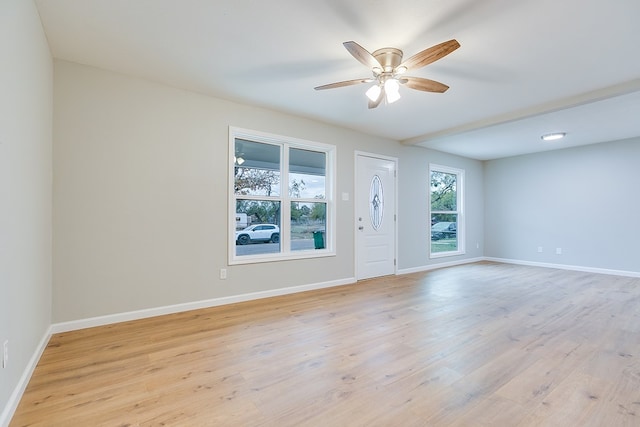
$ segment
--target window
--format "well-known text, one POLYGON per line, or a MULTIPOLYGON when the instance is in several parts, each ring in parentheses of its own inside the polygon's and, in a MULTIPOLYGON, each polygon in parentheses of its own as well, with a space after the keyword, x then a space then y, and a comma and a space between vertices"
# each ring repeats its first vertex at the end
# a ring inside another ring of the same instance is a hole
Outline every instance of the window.
POLYGON ((335 146, 234 128, 230 128, 230 175, 230 219, 229 260, 230 264, 333 255, 334 225, 333 179, 335 146))
POLYGON ((429 213, 430 221, 430 254, 431 258, 464 254, 464 225, 463 198, 464 170, 456 169, 432 164, 429 168, 430 184, 430 209, 429 213))

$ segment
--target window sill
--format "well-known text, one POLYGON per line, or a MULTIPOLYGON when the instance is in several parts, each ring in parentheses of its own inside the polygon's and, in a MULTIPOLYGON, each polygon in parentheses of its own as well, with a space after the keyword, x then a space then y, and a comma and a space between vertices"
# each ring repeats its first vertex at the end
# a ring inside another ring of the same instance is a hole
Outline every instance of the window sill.
POLYGON ((456 256, 464 255, 467 253, 463 250, 458 250, 460 251, 443 252, 439 253, 430 253, 429 258, 432 259, 442 258, 456 256))
POLYGON ((327 249, 320 249, 316 250, 302 251, 296 252, 272 254, 250 255, 229 259, 229 265, 238 265, 258 263, 277 262, 282 261, 306 259, 329 257, 335 256, 336 255, 335 251, 327 249))

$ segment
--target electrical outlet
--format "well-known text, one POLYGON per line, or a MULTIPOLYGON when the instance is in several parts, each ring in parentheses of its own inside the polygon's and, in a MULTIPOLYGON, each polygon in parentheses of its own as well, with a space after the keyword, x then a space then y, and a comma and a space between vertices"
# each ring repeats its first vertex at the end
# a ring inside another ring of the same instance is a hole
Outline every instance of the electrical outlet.
POLYGON ((538 253, 542 253, 543 252, 543 248, 542 246, 538 246, 537 251, 538 253))
POLYGON ((3 344, 2 359, 2 368, 6 368, 8 364, 9 357, 9 353, 8 340, 5 340, 3 344))
POLYGON ((556 253, 557 255, 561 255, 562 253, 562 248, 556 248, 556 253))
POLYGON ((220 279, 225 280, 223 279, 227 279, 227 269, 225 268, 221 268, 220 271, 220 279))

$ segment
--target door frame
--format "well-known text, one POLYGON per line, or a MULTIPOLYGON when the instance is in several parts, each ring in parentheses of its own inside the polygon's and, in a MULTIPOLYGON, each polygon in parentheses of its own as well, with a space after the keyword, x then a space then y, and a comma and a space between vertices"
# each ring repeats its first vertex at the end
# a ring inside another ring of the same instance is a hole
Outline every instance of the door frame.
POLYGON ((353 229, 354 255, 353 263, 356 281, 361 280, 359 269, 359 265, 358 258, 361 254, 362 249, 359 246, 357 218, 358 202, 363 191, 368 194, 369 190, 358 189, 357 185, 360 171, 358 165, 358 161, 359 157, 368 157, 393 162, 395 171, 394 188, 394 205, 393 246, 394 244, 393 253, 394 259, 393 276, 398 274, 398 182, 398 158, 365 151, 355 150, 354 153, 354 193, 353 229))

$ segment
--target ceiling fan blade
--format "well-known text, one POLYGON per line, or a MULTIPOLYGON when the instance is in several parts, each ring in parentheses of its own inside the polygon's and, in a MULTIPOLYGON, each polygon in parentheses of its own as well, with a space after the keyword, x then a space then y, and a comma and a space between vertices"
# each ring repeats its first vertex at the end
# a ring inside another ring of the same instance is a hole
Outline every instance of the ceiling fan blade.
POLYGON ((426 49, 414 55, 399 65, 396 69, 402 68, 406 68, 406 70, 421 68, 442 58, 459 48, 460 45, 455 38, 426 49))
POLYGON ((350 54, 360 62, 371 69, 376 68, 381 68, 381 65, 375 57, 369 52, 357 43, 353 41, 348 41, 343 43, 343 44, 350 54))
POLYGON ((385 95, 384 87, 381 87, 381 90, 377 99, 374 101, 369 100, 368 103, 368 108, 371 109, 378 107, 382 101, 384 99, 385 95))
POLYGON ((363 83, 367 83, 373 81, 372 79, 368 78, 360 78, 362 79, 357 79, 345 81, 338 82, 324 85, 318 86, 313 89, 317 90, 320 90, 336 88, 348 86, 363 83))
POLYGON ((449 89, 449 86, 439 82, 432 80, 423 78, 415 77, 407 77, 400 78, 400 83, 412 89, 421 90, 421 91, 442 93, 449 89))

